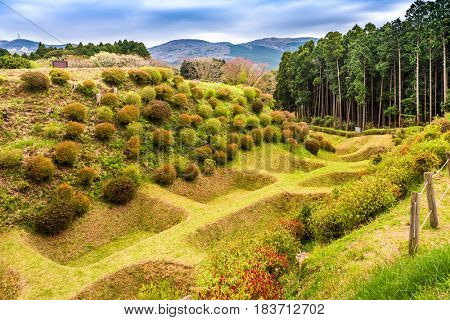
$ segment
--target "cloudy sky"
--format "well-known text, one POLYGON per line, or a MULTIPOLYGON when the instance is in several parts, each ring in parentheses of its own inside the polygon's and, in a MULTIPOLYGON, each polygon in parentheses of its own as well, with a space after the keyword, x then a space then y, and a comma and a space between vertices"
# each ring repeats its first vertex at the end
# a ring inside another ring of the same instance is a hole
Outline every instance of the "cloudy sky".
POLYGON ((11 40, 17 38, 17 33, 23 38, 54 44, 58 43, 52 36, 64 42, 111 42, 124 38, 143 42, 149 46, 160 44, 174 39, 187 38, 201 39, 214 42, 223 41, 239 43, 265 37, 286 37, 309 36, 320 37, 333 30, 345 32, 355 24, 364 24, 370 21, 379 26, 383 23, 403 16, 412 1, 371 0, 367 1, 357 0, 252 0, 246 1, 238 0, 93 0, 0 0, 0 40, 11 40), (11 7, 15 12, 5 6, 5 4, 11 7), (37 26, 48 32, 41 31, 37 26), (27 21, 24 17, 36 24, 27 21))

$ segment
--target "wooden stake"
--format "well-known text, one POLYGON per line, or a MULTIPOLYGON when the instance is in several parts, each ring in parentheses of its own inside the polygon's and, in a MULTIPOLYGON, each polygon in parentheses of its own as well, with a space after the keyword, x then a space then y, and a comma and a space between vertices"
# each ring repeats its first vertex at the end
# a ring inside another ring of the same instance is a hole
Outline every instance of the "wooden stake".
POLYGON ((427 183, 426 189, 428 208, 430 212, 431 210, 430 217, 430 225, 433 229, 438 227, 438 216, 437 207, 434 188, 433 181, 433 173, 429 172, 425 172, 424 175, 425 183, 427 183))
POLYGON ((447 165, 449 177, 450 177, 450 151, 447 151, 446 153, 446 157, 448 162, 447 165))
POLYGON ((420 194, 414 191, 411 195, 410 221, 409 246, 409 255, 413 255, 417 252, 419 236, 419 221, 420 199, 420 194))

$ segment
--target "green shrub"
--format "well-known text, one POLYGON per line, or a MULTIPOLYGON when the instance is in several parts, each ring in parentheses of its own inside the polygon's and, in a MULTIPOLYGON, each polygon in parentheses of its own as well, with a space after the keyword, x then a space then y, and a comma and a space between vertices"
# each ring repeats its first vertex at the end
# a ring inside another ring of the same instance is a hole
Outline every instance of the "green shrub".
POLYGON ((185 128, 180 131, 180 139, 182 144, 186 146, 191 147, 195 146, 197 142, 197 135, 194 129, 190 128, 185 128))
POLYGON ((251 150, 253 146, 254 141, 251 135, 242 135, 240 141, 240 145, 242 150, 251 150))
POLYGON ((227 154, 223 151, 219 151, 221 150, 214 152, 213 159, 215 160, 216 164, 220 166, 225 164, 227 160, 227 154))
POLYGON ((317 140, 313 139, 309 139, 305 141, 305 148, 312 154, 316 156, 320 148, 320 144, 317 140))
POLYGON ((140 86, 147 84, 150 82, 150 75, 145 71, 141 69, 130 69, 128 72, 128 76, 133 83, 140 86))
POLYGON ((173 165, 170 164, 166 164, 154 170, 153 176, 153 180, 157 183, 161 185, 168 185, 172 184, 175 180, 177 175, 176 171, 173 165))
POLYGON ((221 100, 224 101, 231 101, 232 99, 232 92, 229 88, 225 87, 220 87, 216 92, 216 97, 221 100))
POLYGON ((239 133, 234 132, 229 135, 229 142, 232 143, 236 143, 238 144, 240 140, 240 136, 239 133))
POLYGON ((53 84, 62 85, 66 84, 71 78, 71 76, 70 72, 60 69, 56 68, 50 71, 49 74, 51 81, 53 84))
POLYGON ((420 153, 415 155, 413 161, 413 169, 421 175, 425 172, 432 172, 439 167, 439 166, 441 162, 440 158, 434 153, 430 152, 422 152, 420 153))
POLYGON ((233 104, 232 109, 232 114, 234 115, 241 114, 245 114, 245 108, 239 104, 233 104))
POLYGON ((130 178, 125 176, 121 176, 107 181, 103 187, 102 194, 103 192, 103 197, 107 202, 115 204, 125 204, 129 202, 133 199, 135 195, 137 190, 137 186, 135 182, 130 178))
POLYGON ((78 182, 82 185, 88 186, 92 184, 97 177, 98 175, 97 171, 94 168, 90 167, 84 167, 78 171, 78 182))
POLYGON ((1 149, 0 150, 0 168, 12 168, 17 166, 20 165, 22 158, 22 150, 14 148, 3 148, 1 149))
POLYGON ((224 117, 228 117, 230 113, 230 109, 225 105, 219 105, 215 108, 214 112, 214 116, 216 117, 220 117, 222 116, 224 117))
POLYGON ((207 135, 215 135, 219 133, 221 129, 222 125, 222 123, 216 118, 212 118, 206 120, 203 125, 202 128, 207 135))
POLYGON ((147 103, 155 99, 156 97, 156 92, 154 88, 150 86, 145 86, 147 87, 142 88, 140 92, 141 98, 143 102, 147 103))
POLYGON ((199 176, 200 172, 199 167, 194 163, 190 163, 186 166, 183 177, 186 181, 193 181, 199 176))
POLYGON ((189 159, 181 155, 177 154, 178 155, 175 155, 171 162, 175 168, 178 177, 182 177, 189 162, 189 159))
POLYGON ((271 126, 269 126, 264 128, 263 137, 264 135, 264 141, 268 143, 273 142, 275 131, 273 127, 271 126))
POLYGON ((216 168, 216 164, 214 160, 210 159, 205 159, 203 163, 203 173, 207 176, 213 175, 216 168))
POLYGON ((225 150, 227 145, 227 138, 224 136, 217 135, 212 138, 211 146, 216 150, 225 150))
POLYGON ((215 97, 215 90, 213 89, 207 89, 204 95, 204 98, 209 99, 211 97, 215 97))
POLYGON ((296 150, 299 146, 298 142, 296 142, 298 141, 292 138, 288 138, 287 141, 286 141, 289 147, 289 150, 292 152, 296 150))
POLYGON ((143 108, 142 113, 144 117, 151 121, 161 124, 166 122, 170 119, 172 112, 170 105, 167 102, 159 100, 152 100, 147 106, 143 108))
POLYGON ((239 114, 234 117, 232 125, 235 130, 239 131, 243 131, 245 128, 247 124, 247 118, 245 115, 239 114))
POLYGON ((212 115, 214 110, 208 105, 204 104, 200 104, 202 105, 199 105, 197 111, 198 115, 199 115, 204 119, 210 118, 212 115))
POLYGON ((42 155, 33 156, 27 160, 25 167, 28 176, 32 179, 36 181, 41 181, 50 179, 54 175, 55 167, 51 159, 47 158, 42 155))
POLYGON ((195 149, 196 158, 198 159, 199 163, 203 163, 206 159, 211 159, 212 157, 212 149, 208 146, 204 145, 206 146, 199 147, 195 149))
POLYGON ((126 128, 126 137, 131 138, 129 137, 136 136, 142 136, 144 133, 144 129, 141 123, 135 122, 128 124, 126 128))
POLYGON ((184 94, 189 97, 191 96, 191 89, 189 84, 185 82, 184 82, 177 84, 177 88, 178 92, 184 94))
POLYGON ((191 127, 192 121, 191 115, 187 114, 181 114, 180 116, 179 114, 178 125, 181 127, 191 127))
POLYGON ((113 93, 109 92, 108 92, 104 94, 103 93, 101 100, 101 104, 113 108, 117 107, 119 104, 119 99, 117 95, 113 93))
POLYGON ((50 81, 49 77, 41 72, 37 71, 28 71, 24 73, 20 76, 21 80, 22 80, 24 89, 28 90, 29 91, 45 91, 49 89, 50 85, 50 81))
POLYGON ((139 164, 133 163, 134 164, 130 164, 123 168, 122 173, 122 175, 131 179, 137 186, 139 185, 141 181, 141 177, 140 168, 139 164))
POLYGON ((260 122, 259 118, 257 116, 253 115, 250 115, 252 116, 247 117, 246 124, 246 128, 251 129, 255 128, 259 128, 260 122))
POLYGON ((260 99, 263 103, 264 105, 270 107, 268 108, 272 108, 274 105, 273 96, 270 94, 261 94, 260 99))
POLYGON ((69 139, 76 139, 80 137, 84 132, 85 128, 84 124, 77 122, 67 122, 65 128, 65 136, 69 139))
POLYGON ((204 94, 202 89, 197 87, 195 87, 191 89, 191 93, 193 98, 197 101, 199 101, 203 99, 204 94))
POLYGON ((179 75, 175 75, 173 78, 173 84, 174 82, 175 86, 178 86, 179 84, 184 82, 184 78, 183 77, 179 75))
POLYGON ((253 139, 255 145, 261 145, 263 140, 263 134, 264 134, 263 130, 258 128, 255 128, 251 131, 251 135, 253 139))
POLYGON ((66 165, 73 165, 77 158, 79 153, 80 149, 78 144, 72 141, 66 141, 59 143, 55 148, 54 153, 54 157, 55 161, 61 164, 66 165))
POLYGON ((196 128, 203 122, 203 118, 199 115, 195 115, 197 114, 191 116, 191 125, 196 128))
POLYGON ((248 102, 252 102, 257 96, 257 94, 256 90, 252 87, 245 87, 243 90, 243 92, 244 96, 248 102))
POLYGON ((124 124, 128 124, 132 122, 137 121, 139 120, 140 112, 139 108, 137 106, 133 105, 126 105, 118 111, 117 116, 119 123, 124 124))
POLYGON ((226 151, 227 152, 227 156, 228 160, 233 160, 237 155, 239 147, 238 144, 234 143, 229 143, 231 144, 228 144, 226 151))
POLYGON ((207 99, 207 100, 209 104, 212 108, 216 108, 219 104, 219 100, 218 99, 214 97, 211 97, 207 99))
POLYGON ((140 153, 140 150, 141 144, 139 136, 132 136, 128 141, 125 149, 124 150, 124 155, 129 159, 137 159, 140 153))
POLYGON ((43 127, 43 134, 46 138, 55 139, 59 138, 63 133, 64 129, 64 127, 62 123, 54 121, 50 122, 43 127))
POLYGON ((66 119, 73 121, 82 122, 86 121, 87 115, 87 109, 83 104, 79 103, 70 103, 65 106, 62 111, 66 119))
POLYGON ((154 88, 156 93, 156 98, 160 100, 169 101, 171 100, 174 93, 173 89, 168 85, 166 84, 163 84, 159 85, 154 88))
POLYGON ((271 125, 272 119, 270 115, 265 113, 261 113, 259 117, 260 117, 260 122, 263 127, 267 127, 267 126, 271 125))
POLYGON ((103 106, 102 107, 98 107, 95 111, 96 115, 96 121, 99 122, 110 122, 112 121, 114 117, 114 113, 109 107, 103 106))
POLYGON ((329 140, 325 138, 320 141, 320 148, 326 151, 335 153, 336 151, 335 147, 333 145, 330 140, 329 140))
POLYGON ((162 149, 167 149, 173 145, 175 141, 173 136, 172 131, 167 130, 163 129, 158 129, 154 131, 153 136, 153 143, 154 147, 162 149))
POLYGON ((263 102, 259 99, 256 99, 252 101, 251 107, 253 112, 257 114, 260 114, 262 111, 264 106, 263 102))
POLYGON ((27 59, 20 56, 12 55, 2 55, 4 56, 0 56, 0 69, 29 69, 32 67, 31 62, 27 59))
POLYGON ((97 139, 102 140, 110 140, 116 131, 116 127, 113 124, 109 123, 100 123, 95 126, 94 130, 94 134, 97 139))
POLYGON ((157 68, 151 67, 144 67, 140 69, 144 70, 149 76, 148 81, 149 84, 156 85, 160 84, 163 79, 161 72, 157 68))
POLYGON ((104 82, 109 85, 119 86, 125 83, 127 79, 127 77, 126 73, 122 69, 116 68, 110 68, 103 70, 101 75, 104 82))
POLYGON ((94 81, 87 79, 89 80, 84 80, 81 84, 77 86, 76 90, 80 93, 85 96, 91 97, 95 95, 96 94, 98 90, 94 81))
POLYGON ((163 67, 157 67, 156 70, 160 73, 162 81, 171 81, 174 77, 174 73, 172 69, 163 67))
POLYGON ((140 106, 142 101, 140 94, 136 92, 132 91, 127 91, 121 95, 121 100, 122 104, 127 105, 129 105, 140 106))
POLYGON ((174 95, 173 98, 172 102, 175 107, 180 108, 186 108, 188 105, 188 99, 185 93, 178 93, 174 95))

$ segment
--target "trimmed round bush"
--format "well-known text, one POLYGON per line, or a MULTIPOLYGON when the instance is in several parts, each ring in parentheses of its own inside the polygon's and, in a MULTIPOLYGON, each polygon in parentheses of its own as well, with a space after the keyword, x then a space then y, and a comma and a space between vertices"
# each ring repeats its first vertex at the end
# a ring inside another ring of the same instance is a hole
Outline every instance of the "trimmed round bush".
POLYGON ((272 121, 273 122, 280 125, 285 121, 286 121, 286 116, 284 112, 279 110, 275 111, 274 111, 271 113, 272 121))
POLYGON ((253 112, 257 114, 260 114, 262 111, 264 106, 263 102, 259 99, 256 99, 252 101, 251 107, 253 112))
POLYGON ((177 85, 177 89, 179 93, 182 93, 189 97, 190 95, 191 97, 191 88, 189 84, 185 82, 183 82, 177 85))
POLYGON ((150 75, 145 71, 141 69, 136 69, 130 69, 128 72, 128 76, 133 83, 140 86, 147 84, 150 82, 150 75))
POLYGON ((434 153, 432 152, 420 152, 414 156, 413 163, 413 167, 415 171, 421 175, 425 172, 431 172, 438 168, 441 162, 440 158, 434 153))
POLYGON ((264 128, 263 137, 264 137, 264 141, 268 143, 273 142, 274 137, 275 133, 275 131, 273 127, 271 126, 269 126, 264 128))
POLYGON ((95 112, 96 114, 96 121, 99 122, 110 122, 112 121, 114 117, 114 113, 109 107, 103 106, 101 107, 96 108, 95 112))
POLYGON ((43 136, 50 139, 57 139, 61 137, 63 135, 64 131, 64 125, 61 123, 56 121, 52 121, 48 123, 43 127, 43 136))
POLYGON ((130 164, 123 168, 122 173, 122 175, 131 179, 137 186, 139 185, 141 181, 141 177, 140 168, 139 164, 133 163, 134 164, 130 164))
POLYGON ((242 105, 238 104, 233 104, 232 109, 232 114, 234 115, 241 114, 245 114, 245 109, 242 105))
POLYGON ((221 129, 222 125, 222 123, 216 118, 210 118, 212 119, 207 119, 204 123, 202 128, 207 135, 214 135, 218 134, 221 129))
POLYGON ((119 86, 125 83, 127 79, 127 77, 126 73, 122 69, 116 68, 109 68, 104 70, 103 70, 101 75, 103 80, 106 84, 111 85, 119 86))
POLYGON ((0 149, 0 168, 12 168, 16 166, 20 165, 22 158, 22 151, 21 149, 13 148, 4 148, 0 149))
POLYGON ((142 102, 142 100, 140 94, 136 92, 132 91, 127 91, 121 95, 121 100, 122 104, 127 105, 131 105, 140 106, 142 102))
POLYGON ((320 142, 320 148, 326 151, 330 152, 335 153, 336 151, 335 147, 333 145, 330 140, 323 138, 320 142))
POLYGON ((160 100, 169 101, 171 100, 174 93, 173 89, 167 84, 162 84, 155 87, 154 87, 156 94, 156 98, 160 100))
POLYGON ((139 108, 137 106, 133 105, 126 105, 118 111, 117 116, 119 123, 124 124, 128 124, 132 122, 137 121, 139 120, 140 112, 139 108))
POLYGON ((193 98, 197 101, 203 100, 204 94, 202 89, 198 87, 193 87, 195 88, 191 88, 191 93, 193 98))
POLYGON ((154 88, 150 86, 145 86, 147 87, 142 88, 140 92, 141 98, 143 102, 147 103, 155 99, 156 97, 156 92, 154 88))
POLYGON ((184 171, 183 178, 187 181, 193 181, 199 176, 200 172, 200 170, 196 163, 189 163, 186 167, 184 171))
POLYGON ((144 129, 141 123, 137 122, 133 122, 133 123, 128 124, 126 128, 126 137, 131 138, 129 137, 136 136, 142 136, 144 132, 144 129))
POLYGON ((161 67, 157 67, 155 68, 160 74, 163 82, 164 81, 169 81, 173 79, 174 77, 174 73, 172 69, 171 68, 161 67))
POLYGON ((142 113, 145 118, 151 121, 159 123, 164 123, 168 121, 170 119, 172 112, 170 105, 167 102, 159 100, 153 100, 153 101, 143 108, 142 113))
POLYGON ((212 115, 214 110, 208 105, 204 104, 200 105, 199 104, 197 111, 198 115, 199 115, 204 119, 210 118, 212 115))
POLYGON ((215 152, 213 157, 217 165, 224 165, 226 163, 227 159, 227 155, 224 151, 220 151, 220 150, 215 152))
POLYGON ((200 163, 202 163, 207 159, 211 159, 212 157, 212 149, 208 146, 205 145, 205 146, 200 147, 195 149, 195 153, 196 157, 200 163))
POLYGON ((73 208, 75 217, 79 217, 85 214, 89 211, 89 209, 91 202, 88 196, 84 195, 83 193, 79 191, 75 191, 74 197, 73 198, 71 204, 73 208))
POLYGON ((288 138, 287 141, 286 141, 289 147, 289 149, 291 152, 296 150, 299 146, 298 142, 296 142, 298 141, 292 138, 288 138))
POLYGON ((178 178, 179 177, 183 176, 184 173, 187 166, 189 162, 189 159, 181 155, 175 155, 173 160, 171 162, 174 166, 177 173, 178 178))
POLYGON ((204 94, 204 98, 209 99, 211 97, 215 97, 215 90, 213 89, 207 89, 205 93, 204 94))
POLYGON ((236 115, 233 120, 233 121, 232 125, 235 130, 239 131, 243 131, 245 128, 247 124, 247 117, 244 115, 236 115))
POLYGON ((66 165, 73 165, 77 158, 79 153, 80 149, 78 144, 72 141, 66 141, 59 143, 55 148, 54 153, 54 157, 55 161, 61 164, 66 165))
POLYGON ((258 117, 254 115, 250 115, 252 116, 247 117, 246 126, 246 128, 250 129, 257 128, 259 127, 260 121, 258 117))
POLYGON ((103 197, 107 202, 115 204, 125 204, 129 202, 133 199, 135 195, 137 190, 137 186, 135 182, 130 178, 125 176, 121 176, 116 178, 108 180, 104 185, 102 191, 103 197))
POLYGON ((274 106, 274 102, 273 97, 271 94, 264 93, 266 94, 261 94, 260 99, 265 106, 272 107, 274 106))
POLYGON ((229 137, 229 141, 230 143, 234 143, 238 144, 240 140, 240 135, 238 133, 232 132, 234 133, 231 133, 229 137))
POLYGON ((32 179, 36 181, 41 181, 50 179, 54 175, 55 167, 52 161, 48 158, 42 155, 33 156, 27 160, 25 167, 28 176, 32 179))
POLYGON ((248 102, 252 102, 257 96, 257 92, 256 92, 255 88, 251 87, 245 87, 243 90, 243 94, 245 98, 246 98, 248 102))
POLYGON ((211 143, 212 147, 216 150, 222 150, 222 151, 226 149, 227 142, 227 138, 224 136, 217 135, 212 138, 212 142, 211 143))
POLYGON ((162 149, 167 149, 174 144, 175 141, 173 135, 172 131, 163 129, 158 129, 154 131, 153 136, 153 143, 154 147, 162 149))
POLYGON ((83 122, 86 120, 87 116, 87 108, 81 103, 70 103, 65 106, 62 111, 65 118, 72 121, 83 122))
POLYGON ((214 112, 214 116, 217 117, 228 117, 230 113, 230 109, 225 105, 219 105, 215 108, 214 112))
POLYGON ((65 136, 69 139, 75 139, 80 137, 84 132, 85 128, 84 124, 78 122, 74 122, 72 121, 65 124, 65 136))
POLYGON ((282 130, 282 140, 283 142, 287 142, 288 139, 293 138, 293 134, 291 130, 289 129, 286 129, 282 130))
POLYGON ((94 134, 97 139, 102 140, 110 140, 116 131, 116 127, 113 124, 109 123, 100 123, 95 126, 94 130, 94 134))
POLYGON ((251 150, 253 146, 254 141, 251 135, 242 135, 240 141, 240 145, 242 150, 251 150))
POLYGON ((84 167, 78 171, 78 182, 82 185, 88 186, 92 184, 97 177, 98 175, 97 171, 94 168, 90 167, 84 167))
POLYGON ((191 115, 187 114, 181 114, 179 117, 178 123, 180 127, 191 127, 192 122, 192 118, 191 115))
POLYGON ((316 156, 320 148, 320 142, 314 139, 309 139, 305 141, 305 148, 312 154, 316 156))
POLYGON ((161 185, 169 185, 173 183, 175 181, 177 174, 176 170, 174 166, 170 164, 166 164, 154 170, 153 176, 153 180, 157 183, 161 185))
POLYGON ((197 142, 197 135, 195 130, 191 128, 185 128, 180 131, 180 139, 182 144, 189 147, 194 147, 197 142))
POLYGON ((238 152, 239 147, 238 144, 234 143, 229 143, 231 144, 228 144, 226 151, 227 152, 227 156, 228 160, 231 160, 235 158, 238 152))
POLYGON ((113 93, 109 92, 108 92, 104 94, 103 93, 101 100, 101 104, 113 108, 117 107, 119 104, 119 99, 117 95, 113 93))
POLYGON ((272 120, 271 116, 265 113, 261 113, 259 117, 260 117, 260 122, 263 127, 267 127, 267 126, 271 125, 272 120))
POLYGON ((28 71, 24 73, 20 76, 21 80, 22 80, 24 89, 28 90, 29 91, 45 91, 49 89, 50 85, 50 81, 49 77, 41 72, 37 71, 28 71))
POLYGON ((160 84, 163 79, 162 80, 162 75, 160 71, 156 68, 152 67, 142 67, 141 69, 145 71, 149 75, 149 79, 148 83, 153 84, 151 85, 156 85, 160 84))
POLYGON ((221 100, 224 101, 231 101, 232 99, 232 92, 229 88, 225 87, 220 87, 216 92, 216 97, 221 100))
POLYGON ((76 90, 80 93, 85 96, 91 97, 95 94, 96 94, 98 90, 94 81, 89 79, 85 80, 81 83, 81 84, 77 86, 76 90))
POLYGON ((203 118, 199 115, 192 115, 191 118, 191 125, 196 128, 203 122, 203 118))
POLYGON ((53 84, 62 85, 66 84, 71 78, 71 76, 70 72, 57 68, 50 70, 49 74, 51 81, 53 84))
POLYGON ((184 81, 183 77, 179 75, 175 75, 173 78, 173 81, 175 85, 176 86, 180 85, 179 84, 184 82, 184 81))
POLYGON ((251 132, 251 135, 254 141, 254 144, 257 145, 261 145, 263 140, 263 133, 264 135, 263 129, 258 128, 254 128, 251 132))
POLYGON ((216 168, 216 164, 214 160, 210 159, 205 159, 203 163, 203 173, 208 176, 213 175, 216 168))
POLYGON ((178 93, 173 96, 172 101, 173 105, 178 108, 186 108, 188 105, 188 99, 185 93, 178 93))
POLYGON ((207 98, 209 99, 207 100, 209 104, 212 108, 216 108, 219 104, 219 100, 218 99, 214 97, 209 97, 211 98, 207 98))
POLYGON ((140 150, 141 144, 139 136, 132 136, 128 141, 126 147, 124 151, 124 155, 129 159, 137 159, 140 153, 140 150))

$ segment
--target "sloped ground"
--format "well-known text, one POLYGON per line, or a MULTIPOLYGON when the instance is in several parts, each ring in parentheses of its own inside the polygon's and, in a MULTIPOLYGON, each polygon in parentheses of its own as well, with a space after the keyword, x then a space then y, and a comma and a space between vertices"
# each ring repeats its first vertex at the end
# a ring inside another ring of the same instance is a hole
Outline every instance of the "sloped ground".
MULTIPOLYGON (((249 217, 251 226, 251 219, 265 218, 264 209, 269 215, 285 209, 281 204, 286 201, 294 205, 306 201, 315 201, 332 190, 327 186, 303 186, 302 181, 312 181, 315 177, 341 172, 359 172, 367 166, 368 161, 346 162, 331 154, 319 153, 318 157, 300 158, 291 154, 278 144, 256 148, 246 156, 249 161, 243 162, 243 156, 230 165, 235 170, 256 170, 260 174, 271 177, 272 183, 255 190, 251 188, 242 188, 233 189, 205 203, 199 202, 153 184, 147 184, 141 188, 140 193, 156 199, 160 204, 170 204, 175 211, 182 210, 186 219, 165 229, 161 228, 159 233, 140 234, 135 237, 114 239, 107 237, 113 244, 104 248, 101 242, 94 244, 99 246, 99 251, 86 258, 81 255, 87 252, 73 246, 69 251, 52 253, 55 260, 72 261, 67 265, 62 265, 42 254, 52 244, 44 242, 39 249, 36 244, 31 245, 33 237, 23 230, 14 229, 1 236, 0 247, 5 265, 12 269, 21 279, 23 286, 16 296, 21 299, 69 299, 84 291, 79 297, 119 297, 113 292, 96 295, 97 290, 104 291, 110 281, 121 284, 127 277, 119 276, 116 282, 114 274, 122 275, 120 271, 145 262, 160 261, 196 267, 206 255, 205 242, 220 240, 221 236, 233 231, 233 225, 242 223, 242 217, 249 217)), ((131 208, 131 204, 120 209, 122 214, 131 208)), ((96 215, 91 212, 86 217, 87 221, 96 215)), ((70 247, 70 240, 62 246, 70 247)), ((171 214, 172 209, 163 215, 171 214)), ((99 225, 100 230, 105 227, 99 225)))

